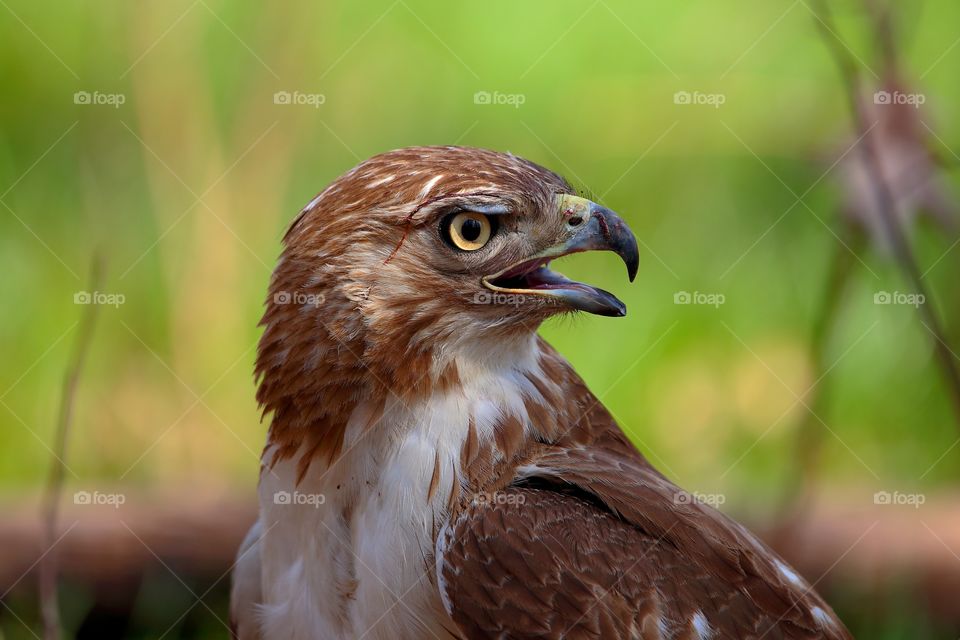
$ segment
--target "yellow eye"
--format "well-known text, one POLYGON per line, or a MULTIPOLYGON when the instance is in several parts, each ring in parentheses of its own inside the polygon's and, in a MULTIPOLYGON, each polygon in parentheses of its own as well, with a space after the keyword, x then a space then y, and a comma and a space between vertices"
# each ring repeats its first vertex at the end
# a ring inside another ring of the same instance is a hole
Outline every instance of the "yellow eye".
POLYGON ((492 227, 490 219, 485 215, 475 212, 461 212, 451 217, 447 226, 447 234, 450 242, 456 247, 465 251, 476 251, 486 245, 492 234, 492 227))

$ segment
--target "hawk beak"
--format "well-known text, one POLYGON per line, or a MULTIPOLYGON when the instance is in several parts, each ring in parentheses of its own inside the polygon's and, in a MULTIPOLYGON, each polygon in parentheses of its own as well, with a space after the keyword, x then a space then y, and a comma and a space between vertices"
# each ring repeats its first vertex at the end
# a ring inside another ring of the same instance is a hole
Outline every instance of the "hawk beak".
POLYGON ((584 198, 560 193, 557 197, 559 214, 563 222, 565 238, 561 242, 499 272, 482 278, 483 285, 492 291, 505 293, 543 296, 578 310, 605 316, 625 316, 626 306, 611 293, 595 287, 568 279, 561 274, 550 270, 548 266, 551 259, 586 251, 613 251, 624 261, 630 281, 634 280, 639 266, 639 254, 636 238, 624 221, 612 211, 584 198))

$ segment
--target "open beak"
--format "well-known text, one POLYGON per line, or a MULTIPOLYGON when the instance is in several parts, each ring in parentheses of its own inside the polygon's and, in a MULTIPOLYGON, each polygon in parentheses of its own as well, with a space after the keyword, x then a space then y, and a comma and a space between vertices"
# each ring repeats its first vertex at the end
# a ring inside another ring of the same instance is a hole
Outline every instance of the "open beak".
POLYGON ((482 280, 483 285, 493 291, 511 294, 536 295, 551 298, 572 308, 606 316, 625 316, 626 306, 611 293, 586 284, 570 280, 558 272, 551 271, 548 267, 552 259, 575 253, 595 250, 615 252, 624 261, 630 281, 634 280, 638 269, 639 257, 637 242, 632 232, 623 220, 612 211, 593 202, 577 196, 563 194, 558 196, 559 215, 563 217, 567 239, 495 274, 485 276, 482 280))

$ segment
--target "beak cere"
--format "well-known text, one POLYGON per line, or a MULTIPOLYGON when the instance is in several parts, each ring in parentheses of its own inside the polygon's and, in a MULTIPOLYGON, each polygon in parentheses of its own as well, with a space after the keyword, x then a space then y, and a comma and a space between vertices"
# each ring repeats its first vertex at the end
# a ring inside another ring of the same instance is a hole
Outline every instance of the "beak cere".
POLYGON ((612 294, 601 289, 568 279, 561 274, 550 270, 548 266, 552 259, 575 253, 589 251, 611 251, 619 255, 625 263, 630 281, 634 280, 638 269, 639 255, 636 238, 623 220, 612 211, 586 199, 566 194, 557 195, 558 214, 563 218, 566 238, 559 243, 495 274, 482 278, 483 286, 497 292, 543 296, 576 309, 607 316, 625 316, 626 306, 612 294))

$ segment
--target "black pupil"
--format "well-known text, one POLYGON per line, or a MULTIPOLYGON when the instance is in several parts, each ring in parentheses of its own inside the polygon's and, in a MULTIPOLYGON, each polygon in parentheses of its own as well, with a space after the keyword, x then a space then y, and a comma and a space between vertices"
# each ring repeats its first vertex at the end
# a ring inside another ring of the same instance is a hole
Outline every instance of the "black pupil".
POLYGON ((468 218, 463 223, 460 230, 461 236, 466 240, 472 242, 479 238, 482 231, 482 225, 480 221, 474 218, 468 218))

